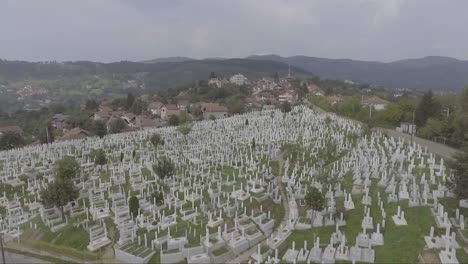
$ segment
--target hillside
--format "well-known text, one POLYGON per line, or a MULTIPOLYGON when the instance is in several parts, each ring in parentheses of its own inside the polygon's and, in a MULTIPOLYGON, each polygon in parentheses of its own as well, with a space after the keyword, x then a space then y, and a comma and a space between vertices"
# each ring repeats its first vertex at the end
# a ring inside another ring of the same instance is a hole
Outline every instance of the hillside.
POLYGON ((402 60, 389 63, 343 59, 331 59, 302 56, 283 57, 275 55, 253 55, 247 59, 276 61, 290 64, 319 76, 326 78, 345 80, 351 80, 389 87, 396 88, 429 89, 444 91, 461 90, 464 86, 468 84, 468 61, 463 61, 451 58, 434 56, 415 59, 402 60))

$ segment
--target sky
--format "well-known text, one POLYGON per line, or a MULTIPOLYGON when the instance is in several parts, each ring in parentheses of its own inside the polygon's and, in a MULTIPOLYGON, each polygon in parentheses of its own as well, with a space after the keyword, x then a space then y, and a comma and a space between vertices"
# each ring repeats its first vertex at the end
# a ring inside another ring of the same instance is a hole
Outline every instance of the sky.
POLYGON ((199 59, 210 57, 244 57, 254 54, 276 54, 284 56, 301 55, 331 58, 346 58, 377 61, 390 61, 436 55, 468 60, 468 0, 220 0, 5 0, 0 0, 0 58, 9 60, 52 61, 86 60, 108 62, 125 60, 138 61, 171 56, 185 56, 199 59))

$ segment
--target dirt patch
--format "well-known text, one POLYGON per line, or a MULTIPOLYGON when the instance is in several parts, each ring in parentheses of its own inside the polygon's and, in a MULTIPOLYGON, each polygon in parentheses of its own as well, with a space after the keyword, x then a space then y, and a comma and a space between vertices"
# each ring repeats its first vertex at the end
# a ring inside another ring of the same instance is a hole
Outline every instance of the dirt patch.
POLYGON ((428 251, 426 251, 421 254, 423 255, 419 255, 419 263, 422 264, 437 264, 441 263, 439 258, 435 253, 428 251))

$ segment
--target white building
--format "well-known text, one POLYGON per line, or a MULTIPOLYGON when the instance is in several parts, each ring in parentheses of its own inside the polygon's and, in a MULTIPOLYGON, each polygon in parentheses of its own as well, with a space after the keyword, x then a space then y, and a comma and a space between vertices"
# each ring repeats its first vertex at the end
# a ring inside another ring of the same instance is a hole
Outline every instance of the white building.
POLYGON ((243 85, 247 84, 248 80, 244 75, 240 74, 235 74, 237 75, 233 75, 230 79, 230 82, 235 84, 238 85, 243 85))

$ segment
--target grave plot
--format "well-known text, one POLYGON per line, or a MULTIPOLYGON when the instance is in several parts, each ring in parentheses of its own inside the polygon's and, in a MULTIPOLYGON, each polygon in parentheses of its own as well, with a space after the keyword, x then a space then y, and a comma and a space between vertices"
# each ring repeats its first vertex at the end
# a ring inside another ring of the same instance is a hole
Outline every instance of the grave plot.
POLYGON ((220 263, 249 257, 252 261, 273 263, 354 261, 361 262, 415 262, 426 246, 444 263, 462 262, 468 260, 462 249, 468 236, 465 231, 465 203, 456 200, 445 185, 450 177, 443 160, 432 155, 416 144, 411 145, 376 133, 364 135, 361 125, 334 115, 318 113, 299 105, 290 113, 284 114, 276 110, 250 113, 229 118, 193 123, 188 135, 173 127, 137 131, 131 133, 27 147, 0 153, 0 194, 1 232, 5 234, 5 240, 83 261, 119 261, 129 263, 176 263, 186 261, 190 263, 220 263), (76 160, 79 172, 71 179, 78 190, 78 197, 62 207, 45 206, 40 192, 57 179, 57 162, 64 159, 76 160), (151 139, 156 133, 161 140, 156 144, 151 139), (98 155, 104 155, 105 162, 98 161, 98 155))

